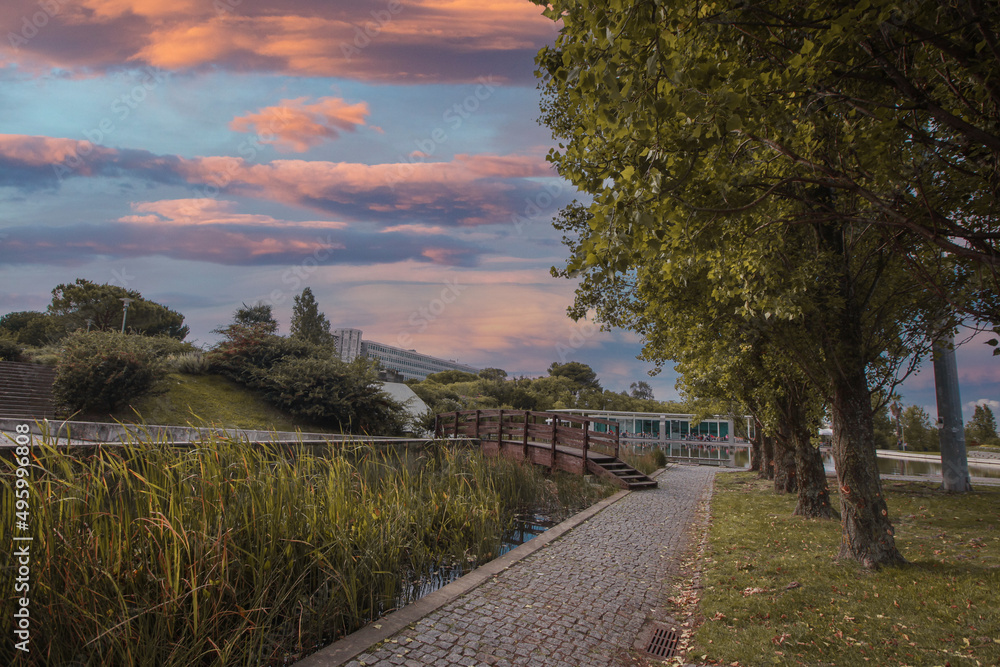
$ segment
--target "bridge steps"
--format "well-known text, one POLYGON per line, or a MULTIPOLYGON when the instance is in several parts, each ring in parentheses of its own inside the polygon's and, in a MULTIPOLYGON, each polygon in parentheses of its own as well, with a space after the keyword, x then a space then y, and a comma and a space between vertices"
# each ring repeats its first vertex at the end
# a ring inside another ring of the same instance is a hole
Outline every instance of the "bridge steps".
POLYGON ((657 482, 619 459, 609 456, 591 454, 588 459, 588 469, 599 475, 612 480, 624 488, 632 490, 654 488, 658 486, 657 482))
POLYGON ((0 365, 0 418, 17 418, 32 419, 55 418, 56 412, 52 396, 52 387, 55 377, 55 370, 49 367, 28 363, 2 361, 0 365))

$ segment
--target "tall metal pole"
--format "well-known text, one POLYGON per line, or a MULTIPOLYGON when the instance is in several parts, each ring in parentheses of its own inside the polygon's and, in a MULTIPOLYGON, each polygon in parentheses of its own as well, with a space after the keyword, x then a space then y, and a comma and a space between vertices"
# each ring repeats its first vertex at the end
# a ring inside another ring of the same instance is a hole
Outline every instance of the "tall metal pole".
POLYGON ((942 464, 942 489, 948 492, 964 493, 972 490, 965 443, 962 413, 953 335, 939 337, 933 347, 933 360, 938 416, 939 434, 942 464))
POLYGON ((124 303, 123 312, 123 318, 122 322, 121 333, 124 334, 125 332, 125 327, 126 323, 127 313, 130 303, 135 300, 131 298, 126 297, 119 299, 124 303))

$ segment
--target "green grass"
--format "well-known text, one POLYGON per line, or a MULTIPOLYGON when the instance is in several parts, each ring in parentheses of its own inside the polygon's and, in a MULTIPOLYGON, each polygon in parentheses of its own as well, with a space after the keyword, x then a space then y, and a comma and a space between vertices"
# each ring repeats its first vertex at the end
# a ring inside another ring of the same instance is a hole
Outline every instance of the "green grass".
POLYGON ((169 425, 210 424, 227 427, 264 430, 293 431, 297 429, 326 433, 329 429, 295 421, 285 413, 269 404, 252 391, 224 377, 217 375, 190 375, 178 373, 169 373, 161 384, 162 393, 141 398, 131 405, 115 411, 110 417, 125 422, 135 422, 139 418, 147 424, 169 425))
MULTIPOLYGON (((758 481, 751 472, 717 475, 700 610, 705 620, 695 636, 694 648, 687 656, 727 665, 1000 665, 1000 610, 995 599, 1000 587, 1000 488, 985 487, 967 495, 947 495, 928 483, 883 482, 899 549, 911 564, 870 573, 852 563, 835 560, 841 534, 839 520, 810 520, 792 516, 796 495, 775 496, 770 482, 758 481)), ((840 506, 835 489, 831 489, 835 507, 840 506)))

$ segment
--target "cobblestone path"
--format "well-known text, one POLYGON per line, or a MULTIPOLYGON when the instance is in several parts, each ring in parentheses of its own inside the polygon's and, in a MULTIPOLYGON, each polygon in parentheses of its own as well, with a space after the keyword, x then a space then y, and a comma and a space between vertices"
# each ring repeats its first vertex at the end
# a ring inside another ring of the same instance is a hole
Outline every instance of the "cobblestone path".
POLYGON ((606 666, 618 664, 633 645, 651 610, 663 605, 671 564, 686 546, 698 504, 711 492, 714 467, 675 466, 660 476, 657 490, 633 492, 552 543, 504 571, 486 583, 432 613, 379 646, 354 658, 348 665, 461 666, 484 665, 606 666))

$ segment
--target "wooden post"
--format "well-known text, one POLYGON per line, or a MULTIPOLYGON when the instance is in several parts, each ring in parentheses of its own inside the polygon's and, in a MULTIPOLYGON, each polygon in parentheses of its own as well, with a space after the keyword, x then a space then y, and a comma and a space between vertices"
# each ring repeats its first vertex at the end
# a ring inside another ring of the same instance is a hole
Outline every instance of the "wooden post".
POLYGON ((434 424, 434 438, 441 438, 441 415, 436 413, 434 424))
POLYGON ((497 435, 498 447, 498 453, 502 453, 503 447, 503 421, 504 411, 500 408, 498 419, 498 431, 497 435))
POLYGON ((616 423, 615 428, 615 457, 620 459, 620 424, 616 423))
POLYGON ((524 424, 523 426, 524 430, 522 440, 522 444, 523 456, 524 460, 529 460, 528 451, 528 425, 529 421, 530 411, 526 410, 524 413, 524 424))
POLYGON ((584 420, 583 425, 584 429, 583 440, 583 474, 586 475, 588 470, 587 460, 589 445, 589 427, 590 423, 589 420, 584 420))
POLYGON ((475 434, 475 438, 479 443, 480 439, 480 415, 481 411, 477 409, 475 415, 475 420, 476 418, 474 429, 475 434))
POLYGON ((551 447, 551 462, 550 467, 554 470, 556 461, 557 451, 557 437, 558 421, 554 414, 552 420, 551 447))

